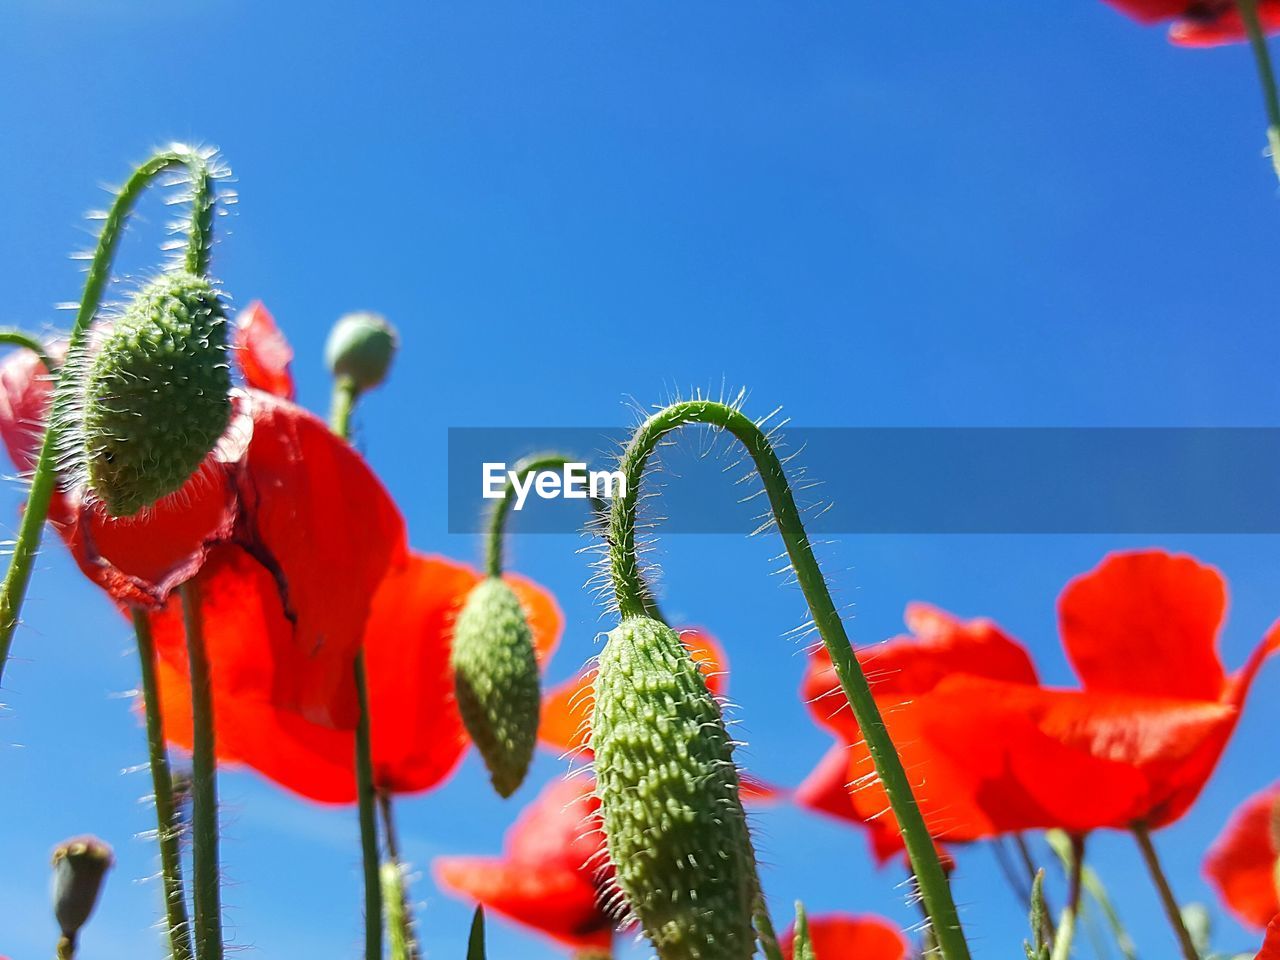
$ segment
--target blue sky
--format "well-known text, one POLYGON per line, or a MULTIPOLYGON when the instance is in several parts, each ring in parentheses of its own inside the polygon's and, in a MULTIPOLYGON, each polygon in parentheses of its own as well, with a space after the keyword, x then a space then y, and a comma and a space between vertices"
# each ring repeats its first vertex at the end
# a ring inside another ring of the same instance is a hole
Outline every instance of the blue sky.
MULTIPOLYGON (((445 445, 448 426, 624 424, 628 397, 646 405, 703 385, 747 386, 755 414, 782 405, 798 425, 1276 425, 1280 213, 1248 51, 1180 51, 1095 0, 895 4, 477 2, 464 4, 197 1, 159 6, 119 0, 9 0, 0 11, 0 290, 0 323, 52 328, 69 322, 52 305, 78 297, 81 275, 66 255, 91 241, 83 217, 149 148, 175 138, 219 144, 237 174, 240 203, 226 223, 214 268, 238 302, 264 298, 295 343, 302 402, 321 410, 328 390, 320 354, 329 323, 350 308, 377 308, 399 325, 405 345, 391 383, 359 410, 359 442, 401 503, 418 547, 475 559, 476 541, 446 535, 445 445)), ((65 836, 92 830, 114 842, 120 861, 83 948, 95 960, 159 956, 153 848, 135 836, 151 825, 142 762, 145 744, 124 695, 137 681, 127 627, 53 545, 44 553, 6 680, 0 730, 0 950, 19 960, 48 956, 55 935, 46 903, 48 849, 65 836)), ((1055 633, 1054 599, 1066 580, 1137 537, 843 537, 823 552, 858 643, 894 634, 911 598, 997 619, 1029 646, 1050 682, 1071 682, 1055 633)), ((663 539, 665 606, 676 620, 707 625, 727 644, 749 768, 775 783, 796 784, 827 747, 796 695, 804 658, 786 632, 804 619, 799 594, 768 577, 777 543, 722 535, 663 539)), ((361 929, 355 813, 306 806, 244 772, 223 777, 230 932, 247 956, 355 957, 361 929)), ((857 833, 780 807, 757 815, 767 886, 781 916, 790 900, 914 921, 892 869, 877 874, 857 833)), ((1279 775, 1275 667, 1264 674, 1220 770, 1191 815, 1159 837, 1182 897, 1212 899, 1198 872, 1201 852, 1237 801, 1279 775)), ((565 764, 542 756, 533 783, 508 804, 490 796, 474 758, 445 790, 400 805, 408 856, 421 867, 442 852, 494 852, 520 805, 565 764)), ((1221 567, 1233 586, 1223 659, 1235 667, 1280 610, 1280 544, 1272 537, 1163 538, 1221 567)), ((588 571, 573 536, 538 536, 512 542, 513 565, 558 593, 568 626, 550 677, 571 675, 608 625, 582 586, 588 571)), ((1015 953, 1025 924, 984 849, 962 853, 957 888, 978 957, 1015 953)), ((1173 945, 1127 837, 1098 837, 1091 852, 1146 956, 1169 955, 1173 945)), ((422 925, 434 957, 462 957, 467 909, 421 881, 422 925)), ((152 204, 131 238, 125 267, 152 264, 163 212, 152 204)), ((557 957, 540 941, 495 924, 494 956, 557 957)), ((1257 937, 1220 919, 1218 946, 1246 950, 1257 937)), ((0 507, 11 529, 21 497, 8 483, 0 507)))

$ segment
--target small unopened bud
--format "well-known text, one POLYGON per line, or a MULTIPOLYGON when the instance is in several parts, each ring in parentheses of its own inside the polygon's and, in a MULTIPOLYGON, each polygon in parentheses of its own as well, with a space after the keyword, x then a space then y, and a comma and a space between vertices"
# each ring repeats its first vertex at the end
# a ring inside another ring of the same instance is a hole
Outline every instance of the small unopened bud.
POLYGON ((55 917, 63 939, 59 946, 59 956, 73 956, 77 936, 96 906, 104 877, 114 861, 110 846, 96 837, 86 836, 71 839, 59 845, 53 852, 53 884, 52 893, 55 917))
POLYGON ((129 516, 180 489, 199 467, 225 432, 231 415, 231 383, 227 352, 227 328, 222 305, 210 281, 184 272, 171 272, 146 285, 136 296, 108 334, 88 369, 84 397, 83 440, 90 487, 112 516, 129 516))
POLYGON ((718 703, 708 690, 704 676, 673 629, 649 617, 631 617, 610 632, 598 664, 591 742, 609 857, 615 867, 618 884, 661 960, 749 960, 756 949, 751 915, 759 893, 755 858, 743 809, 731 742, 718 703))
POLYGON ((471 590, 457 619, 453 633, 452 656, 457 700, 464 725, 487 765, 494 788, 503 797, 511 796, 524 780, 535 749, 540 710, 539 674, 531 630, 518 597, 499 577, 487 577, 471 590))
POLYGON ((382 315, 370 312, 356 312, 344 315, 337 322, 330 333, 325 350, 326 361, 335 378, 348 378, 358 393, 377 386, 385 380, 398 346, 397 332, 382 315))
POLYGON ((796 914, 794 929, 794 935, 791 946, 791 952, 792 960, 816 960, 806 912, 802 902, 797 901, 795 906, 796 914))

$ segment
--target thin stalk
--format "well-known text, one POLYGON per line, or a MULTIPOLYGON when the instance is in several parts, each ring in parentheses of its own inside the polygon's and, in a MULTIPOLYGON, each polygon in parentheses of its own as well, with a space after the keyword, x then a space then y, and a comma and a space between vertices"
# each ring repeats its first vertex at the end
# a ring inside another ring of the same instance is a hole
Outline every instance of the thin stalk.
MULTIPOLYGON (((1033 883, 1038 869, 1032 856, 1024 835, 1016 832, 1013 836, 1014 844, 1027 875, 1029 883, 1033 883)), ((1042 890, 1042 899, 1046 905, 1042 918, 1042 934, 1046 943, 1053 943, 1056 937, 1056 932, 1050 905, 1042 890)))
POLYGON ((754 916, 754 922, 761 951, 767 960, 783 960, 783 956, 773 924, 762 892, 754 916))
MULTIPOLYGON (((409 898, 408 885, 404 873, 397 828, 395 822, 392 798, 380 790, 377 795, 377 804, 389 863, 395 872, 394 898, 398 903, 389 901, 385 906, 394 949, 397 937, 403 946, 401 951, 408 960, 418 960, 420 952, 416 931, 416 926, 409 898)), ((384 890, 384 899, 388 896, 384 890)))
POLYGON ((1172 891, 1147 828, 1136 824, 1132 831, 1154 883, 1169 921, 1178 940, 1184 960, 1199 960, 1199 956, 1193 940, 1183 921, 1180 907, 1172 891))
POLYGON ((145 611, 134 605, 131 615, 136 636, 140 663, 150 768, 152 778, 169 945, 172 960, 192 960, 193 954, 181 860, 180 837, 170 764, 165 742, 159 691, 155 669, 155 650, 150 621, 145 611))
POLYGON ((1079 913, 1081 900, 1081 880, 1084 862, 1085 842, 1083 835, 1073 834, 1071 840, 1068 899, 1059 921, 1051 955, 1052 960, 1067 960, 1070 956, 1075 927, 1079 913))
POLYGON ((503 552, 505 525, 512 508, 516 482, 523 484, 527 477, 540 471, 562 469, 570 460, 566 455, 555 453, 544 453, 531 456, 520 461, 508 477, 503 492, 494 505, 490 514, 486 541, 485 562, 487 574, 491 577, 501 577, 504 569, 503 552))
MULTIPOLYGON (((353 668, 353 677, 358 701, 359 715, 355 732, 355 766, 357 783, 358 817, 361 840, 365 907, 365 960, 381 960, 383 953, 383 909, 377 817, 377 791, 374 783, 369 699, 364 654, 362 648, 356 655, 353 668)), ((345 440, 349 438, 352 416, 358 395, 355 382, 346 376, 335 381, 329 422, 333 433, 345 440)))
POLYGON ((620 463, 625 480, 624 494, 614 500, 608 536, 611 574, 621 618, 645 615, 645 592, 636 547, 636 513, 639 490, 648 458, 664 435, 686 424, 702 423, 726 429, 746 447, 762 480, 774 518, 814 622, 833 663, 842 688, 851 705, 904 838, 912 868, 917 877, 921 898, 936 932, 941 952, 945 960, 968 960, 969 952, 946 876, 903 767, 865 677, 859 665, 808 538, 783 467, 765 432, 755 423, 730 405, 709 401, 688 401, 670 405, 645 421, 633 435, 620 463))
POLYGON ((220 894, 219 835, 213 700, 209 663, 204 638, 200 588, 196 580, 189 580, 180 588, 188 652, 193 723, 192 768, 193 893, 196 949, 199 960, 223 960, 223 948, 220 894))
POLYGON ((1277 91, 1277 86, 1266 37, 1261 24, 1258 8, 1258 0, 1236 0, 1255 57, 1267 115, 1269 152, 1275 173, 1280 179, 1280 96, 1277 91))
POLYGON ((2 329, 0 333, 0 344, 21 347, 34 352, 45 368, 51 374, 55 374, 58 369, 57 364, 53 362, 40 339, 33 335, 17 329, 2 329))
MULTIPOLYGON (((186 259, 187 266, 204 272, 212 243, 212 217, 214 198, 211 173, 204 157, 186 147, 176 147, 156 154, 133 173, 117 195, 105 219, 89 269, 78 310, 68 339, 67 358, 75 357, 83 348, 108 282, 115 253, 132 209, 143 192, 160 174, 176 167, 188 167, 194 182, 192 215, 186 259)), ((56 465, 60 428, 54 411, 70 402, 74 385, 64 373, 60 374, 31 483, 31 488, 0 594, 0 681, 6 665, 41 539, 56 481, 56 465)))

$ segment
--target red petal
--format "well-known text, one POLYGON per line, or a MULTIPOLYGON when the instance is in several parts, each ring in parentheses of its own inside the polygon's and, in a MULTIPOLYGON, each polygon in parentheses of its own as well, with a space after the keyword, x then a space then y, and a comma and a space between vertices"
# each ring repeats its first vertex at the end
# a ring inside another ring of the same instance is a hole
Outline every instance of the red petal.
POLYGON ((1280 796, 1280 783, 1250 798, 1238 810, 1209 852, 1204 865, 1204 872, 1232 913, 1243 922, 1264 928, 1280 911, 1280 901, 1277 896, 1276 866, 1280 853, 1276 848, 1276 811, 1280 796))
POLYGON ((838 744, 829 749, 817 766, 794 792, 794 801, 802 807, 865 828, 875 861, 881 866, 903 854, 905 849, 901 835, 891 816, 864 816, 855 806, 849 774, 850 768, 850 748, 838 744))
POLYGON ((358 714, 350 670, 369 615, 370 601, 388 569, 407 555, 404 523, 393 501, 364 461, 348 444, 333 435, 322 421, 290 403, 257 392, 253 402, 254 432, 240 480, 241 513, 235 539, 275 576, 293 636, 294 651, 288 671, 278 670, 271 698, 280 707, 297 710, 315 722, 340 728, 353 728, 358 714))
MULTIPOLYGON (((1026 650, 989 619, 963 621, 935 607, 914 602, 906 608, 905 621, 915 636, 900 636, 878 646, 858 651, 858 659, 872 685, 875 696, 890 705, 928 691, 947 676, 964 674, 1029 684, 1037 683, 1035 669, 1026 650)), ((801 693, 817 722, 847 742, 862 739, 825 647, 820 647, 812 654, 801 693)))
POLYGON ((294 399, 295 388, 290 368, 294 355, 292 348, 261 301, 255 301, 237 317, 234 341, 237 359, 248 386, 288 400, 294 399))
MULTIPOLYGON (((1206 18, 1187 17, 1175 23, 1170 30, 1170 40, 1177 45, 1191 47, 1208 47, 1244 41, 1247 37, 1247 31, 1237 8, 1224 6, 1222 13, 1206 18)), ((1259 18, 1265 34, 1280 31, 1280 5, 1272 0, 1263 0, 1259 5, 1259 18)))
MULTIPOLYGON (((546 747, 560 752, 583 755, 589 754, 590 721, 594 708, 595 667, 588 667, 570 680, 554 688, 544 696, 538 739, 546 747)), ((700 628, 682 628, 680 634, 683 642, 702 671, 712 695, 723 697, 727 689, 728 667, 727 655, 719 643, 711 634, 700 628)))
MULTIPOLYGON (((908 944, 900 931, 888 921, 874 916, 858 916, 843 914, 826 914, 809 918, 808 923, 811 943, 816 960, 904 960, 908 954, 908 944)), ((795 932, 793 927, 781 938, 780 945, 786 960, 793 958, 795 932)))
POLYGON ((33 469, 37 460, 46 415, 53 388, 53 381, 41 362, 33 352, 23 349, 11 352, 0 365, 0 438, 19 473, 28 475, 33 469))
POLYGON ((1254 960, 1280 960, 1280 917, 1271 921, 1267 927, 1262 947, 1254 960))
POLYGON ((1155 550, 1109 554, 1096 569, 1068 583, 1059 600, 1060 627, 1066 652, 1087 691, 1115 691, 1149 696, 1217 700, 1223 692, 1224 672, 1216 650, 1217 635, 1226 613, 1226 586, 1220 572, 1189 557, 1155 550))
POLYGON ((577 871, 584 871, 601 883, 607 880, 608 866, 604 859, 604 838, 594 780, 581 776, 552 781, 522 813, 506 835, 505 851, 509 860, 534 865, 554 865, 577 871))

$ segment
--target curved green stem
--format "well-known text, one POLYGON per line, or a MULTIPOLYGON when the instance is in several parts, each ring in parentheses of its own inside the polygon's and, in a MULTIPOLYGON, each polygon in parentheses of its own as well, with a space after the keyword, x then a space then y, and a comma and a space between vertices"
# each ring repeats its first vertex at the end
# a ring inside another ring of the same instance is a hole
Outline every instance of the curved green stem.
POLYGON ((1181 908, 1171 888, 1148 830, 1145 826, 1135 825, 1132 831, 1157 890, 1167 917, 1178 940, 1184 960, 1199 960, 1199 955, 1194 942, 1182 919, 1181 908))
MULTIPOLYGON (((383 908, 376 806, 377 794, 373 772, 371 726, 364 653, 362 649, 356 655, 353 671, 359 709, 359 715, 355 732, 355 761, 365 900, 365 960, 382 960, 383 908)), ((333 433, 344 440, 349 438, 352 417, 359 392, 355 383, 349 376, 335 380, 331 405, 330 424, 333 433)))
POLYGON ((775 520, 810 611, 861 730, 902 833, 923 903, 933 924, 942 955, 947 960, 967 960, 969 953, 949 885, 900 759, 891 740, 867 680, 858 663, 811 546, 782 464, 764 431, 731 405, 708 401, 686 401, 670 405, 645 421, 633 435, 621 461, 625 485, 624 494, 614 500, 609 529, 610 571, 621 617, 626 618, 645 614, 644 587, 636 549, 636 513, 639 490, 646 463, 663 436, 686 424, 705 424, 726 429, 746 447, 763 482, 775 520))
POLYGON ((1085 841, 1082 835, 1075 834, 1070 836, 1069 875, 1068 898, 1058 924, 1051 955, 1051 960, 1066 960, 1070 956, 1074 932, 1080 908, 1081 896, 1081 881, 1084 863, 1085 841))
POLYGON ((503 492, 491 510, 486 543, 485 561, 487 574, 491 577, 500 578, 503 572, 503 549, 505 525, 511 509, 516 482, 523 483, 530 475, 546 470, 562 469, 570 460, 566 455, 555 453, 541 453, 522 459, 509 474, 503 492))
POLYGON ((199 960, 222 960, 223 948, 220 894, 219 837, 214 710, 209 662, 204 638, 201 590, 196 580, 188 580, 180 589, 188 652, 193 726, 192 753, 192 798, 193 888, 195 940, 199 960))
POLYGON ((42 341, 36 336, 17 329, 2 329, 0 333, 0 345, 10 345, 24 348, 34 352, 49 374, 57 374, 58 366, 48 354, 42 341))
POLYGON ((1276 79, 1270 56, 1266 37, 1259 18, 1258 0, 1237 0, 1237 4, 1249 38, 1256 62, 1268 119, 1268 134, 1269 152, 1276 175, 1280 179, 1280 96, 1277 91, 1276 79))
MULTIPOLYGON (((117 195, 103 225, 68 342, 67 359, 75 358, 84 348, 87 335, 101 303, 119 241, 136 202, 150 184, 164 172, 177 167, 188 167, 194 180, 192 218, 186 258, 187 266, 202 272, 207 266, 212 240, 214 194, 209 164, 199 153, 184 147, 175 147, 156 154, 133 173, 117 195)), ((74 385, 65 373, 60 374, 31 483, 31 488, 0 594, 0 681, 9 655, 56 482, 56 464, 60 431, 58 409, 72 407, 74 385)))
POLYGON ((193 957, 185 890, 182 874, 180 839, 169 758, 165 743, 159 690, 155 670, 155 650, 150 620, 145 611, 135 606, 130 611, 136 636, 140 663, 150 768, 152 778, 162 873, 162 883, 171 960, 189 960, 193 957))

